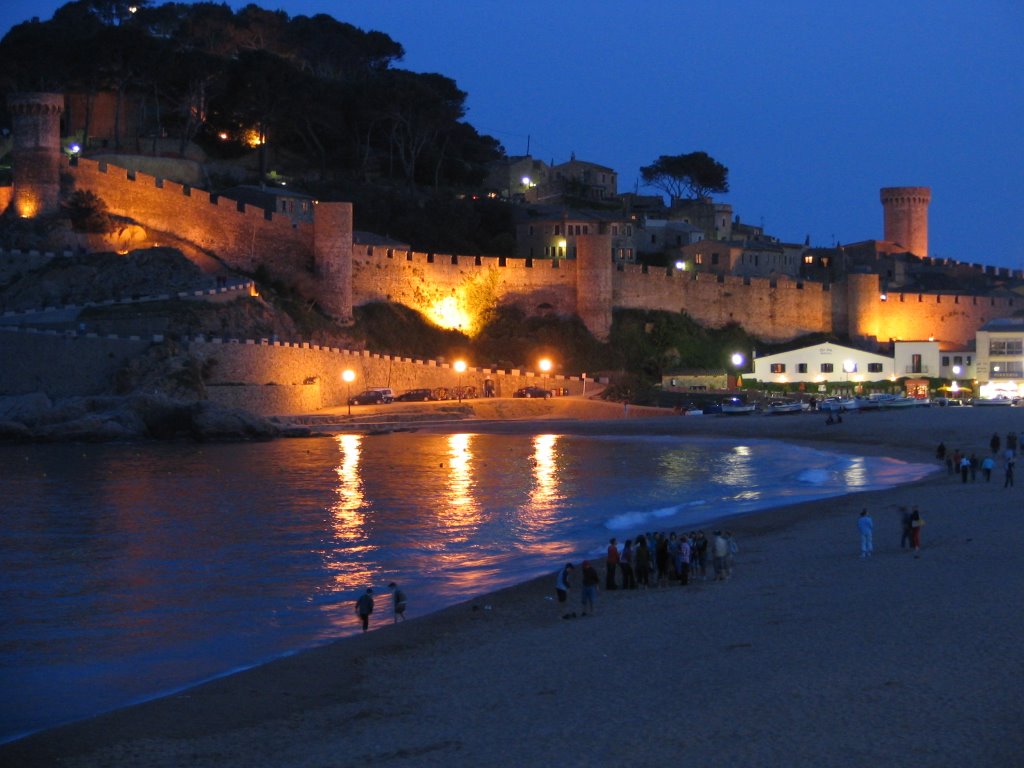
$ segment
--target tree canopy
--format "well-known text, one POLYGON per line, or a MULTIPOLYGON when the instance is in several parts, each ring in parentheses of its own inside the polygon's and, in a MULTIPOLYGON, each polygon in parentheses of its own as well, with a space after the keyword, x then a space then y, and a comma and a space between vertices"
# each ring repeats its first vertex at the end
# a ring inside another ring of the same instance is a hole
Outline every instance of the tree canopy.
POLYGON ((112 149, 139 150, 149 138, 177 139, 182 153, 193 140, 215 155, 258 151, 261 173, 269 161, 281 175, 303 178, 310 187, 354 180, 392 179, 409 187, 454 187, 480 184, 488 163, 504 155, 501 144, 464 123, 466 93, 441 74, 421 74, 395 68, 405 53, 401 45, 382 32, 367 32, 323 14, 291 17, 282 11, 269 11, 251 4, 235 12, 228 5, 208 2, 154 4, 121 0, 74 0, 58 9, 51 20, 19 23, 0 42, 0 112, 5 94, 14 91, 55 91, 86 96, 84 142, 88 147, 91 101, 103 91, 116 97, 115 115, 129 114, 132 133, 115 123, 112 149))
POLYGON ((711 193, 728 193, 728 168, 715 160, 702 150, 691 153, 673 156, 662 155, 652 164, 641 168, 641 175, 645 184, 663 191, 673 199, 700 199, 709 197, 711 193))

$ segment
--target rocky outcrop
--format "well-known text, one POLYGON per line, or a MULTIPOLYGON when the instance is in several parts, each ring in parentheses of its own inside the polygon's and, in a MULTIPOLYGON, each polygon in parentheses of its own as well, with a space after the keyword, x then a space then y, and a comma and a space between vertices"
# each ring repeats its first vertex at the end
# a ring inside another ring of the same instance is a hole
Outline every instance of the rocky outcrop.
POLYGON ((177 400, 159 395, 80 397, 52 400, 41 392, 27 395, 0 398, 0 439, 44 442, 85 441, 94 442, 143 439, 192 439, 202 441, 261 440, 284 436, 302 436, 309 431, 261 417, 240 409, 229 408, 207 401, 177 400))

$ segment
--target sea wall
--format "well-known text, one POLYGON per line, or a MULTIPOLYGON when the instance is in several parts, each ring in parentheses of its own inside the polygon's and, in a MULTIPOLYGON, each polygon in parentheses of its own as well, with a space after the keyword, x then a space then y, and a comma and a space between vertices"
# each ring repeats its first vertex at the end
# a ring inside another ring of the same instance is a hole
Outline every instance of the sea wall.
MULTIPOLYGON (((494 383, 496 396, 508 397, 521 386, 533 385, 566 390, 568 394, 582 394, 583 382, 579 377, 543 376, 530 371, 470 368, 460 376, 448 362, 395 357, 309 344, 252 340, 194 338, 180 341, 205 364, 208 400, 266 415, 312 413, 323 408, 343 406, 349 396, 369 387, 390 386, 397 393, 413 388, 475 386, 480 393, 487 378, 494 383), (341 373, 348 368, 356 374, 351 387, 342 381, 341 373)), ((54 398, 114 393, 118 376, 131 359, 166 340, 162 336, 138 337, 99 336, 91 333, 45 331, 0 326, 0 358, 6 362, 0 369, 0 396, 43 392, 54 398)))

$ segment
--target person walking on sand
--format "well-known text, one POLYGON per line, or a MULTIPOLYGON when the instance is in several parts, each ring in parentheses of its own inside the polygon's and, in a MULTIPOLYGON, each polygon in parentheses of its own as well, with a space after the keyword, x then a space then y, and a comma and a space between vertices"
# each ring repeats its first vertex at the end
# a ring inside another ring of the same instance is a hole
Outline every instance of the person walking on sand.
POLYGON ((900 544, 900 549, 905 549, 911 545, 912 537, 911 514, 908 508, 904 506, 900 507, 901 517, 901 528, 902 532, 900 544))
POLYGON ((862 511, 858 520, 858 528, 860 533, 861 545, 861 558, 866 559, 871 557, 873 553, 873 521, 865 507, 862 511))
POLYGON ((634 554, 632 540, 628 539, 624 542, 620 560, 620 568, 622 572, 622 589, 637 589, 637 584, 633 568, 634 554))
POLYGON ((728 554, 728 543, 722 535, 721 531, 713 531, 712 547, 713 565, 715 575, 714 581, 726 581, 725 565, 728 554))
POLYGON ((994 469, 995 463, 992 456, 986 456, 981 463, 981 468, 986 482, 990 482, 993 469, 994 469))
POLYGON ((589 561, 583 561, 581 569, 582 581, 581 601, 582 605, 582 616, 594 615, 594 603, 600 581, 599 574, 589 561))
POLYGON ((357 600, 355 606, 355 611, 360 620, 363 633, 367 631, 369 618, 373 611, 374 607, 373 591, 372 587, 368 587, 362 595, 357 600))
POLYGON ((607 549, 606 564, 606 590, 611 591, 616 589, 616 574, 621 560, 616 538, 611 538, 607 549))
POLYGON ((568 612, 568 593, 571 587, 570 575, 574 568, 572 562, 567 562, 560 571, 556 580, 556 592, 559 611, 564 619, 576 618, 576 612, 568 612))
POLYGON ((1001 442, 999 434, 996 431, 992 436, 990 440, 990 448, 992 454, 998 454, 1001 446, 1001 442))
POLYGON ((407 605, 407 601, 406 596, 403 590, 399 588, 395 582, 391 582, 388 586, 393 590, 393 601, 394 623, 398 623, 399 619, 406 620, 404 615, 407 605))
POLYGON ((924 521, 918 510, 917 506, 914 506, 911 516, 911 528, 912 532, 911 539, 915 558, 919 558, 921 534, 921 529, 924 525, 924 521))
POLYGON ((1015 461, 1013 457, 1008 457, 1005 464, 1005 473, 1004 488, 1014 487, 1014 469, 1015 461))
POLYGON ((736 555, 739 551, 738 545, 732 532, 728 530, 723 534, 728 546, 728 553, 726 557, 726 577, 731 578, 736 555))
POLYGON ((970 460, 965 453, 961 458, 959 467, 962 480, 962 483, 967 483, 971 465, 970 460))

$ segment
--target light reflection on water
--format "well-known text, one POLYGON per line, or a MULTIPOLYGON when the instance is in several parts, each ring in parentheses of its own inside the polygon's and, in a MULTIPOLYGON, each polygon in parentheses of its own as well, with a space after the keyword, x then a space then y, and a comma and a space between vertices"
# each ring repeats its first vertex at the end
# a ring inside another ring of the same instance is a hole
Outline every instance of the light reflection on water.
POLYGON ((3 487, 0 553, 0 690, 19 692, 0 699, 0 738, 97 712, 357 630, 351 600, 369 584, 379 593, 375 623, 390 619, 386 583, 396 579, 409 594, 411 617, 554 569, 563 559, 597 555, 609 536, 694 527, 706 519, 773 503, 794 502, 915 479, 930 469, 879 459, 844 457, 773 443, 553 435, 397 434, 235 445, 0 446, 3 487))

